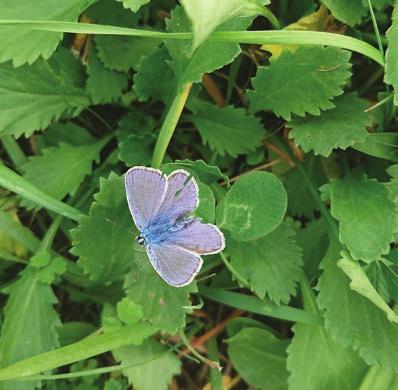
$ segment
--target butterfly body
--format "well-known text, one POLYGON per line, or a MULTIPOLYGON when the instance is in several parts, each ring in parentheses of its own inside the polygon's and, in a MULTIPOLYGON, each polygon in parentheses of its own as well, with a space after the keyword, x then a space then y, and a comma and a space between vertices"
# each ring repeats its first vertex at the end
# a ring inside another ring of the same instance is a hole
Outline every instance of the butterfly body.
POLYGON ((199 205, 198 187, 196 181, 187 171, 181 170, 174 171, 168 176, 164 175, 161 171, 145 167, 133 167, 125 175, 126 196, 133 219, 140 233, 136 240, 138 244, 145 246, 150 262, 161 277, 169 284, 176 287, 180 287, 189 284, 200 270, 203 261, 200 255, 217 253, 224 249, 224 236, 218 228, 211 224, 205 224, 201 220, 190 215, 199 205))

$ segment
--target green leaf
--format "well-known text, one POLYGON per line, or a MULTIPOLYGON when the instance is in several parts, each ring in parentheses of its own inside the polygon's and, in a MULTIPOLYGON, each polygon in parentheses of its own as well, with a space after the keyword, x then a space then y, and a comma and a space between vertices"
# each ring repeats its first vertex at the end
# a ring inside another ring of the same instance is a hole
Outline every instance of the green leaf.
POLYGON ((355 93, 350 93, 336 98, 334 102, 336 106, 334 109, 326 111, 319 116, 315 117, 298 118, 298 117, 293 118, 289 125, 292 129, 289 136, 294 139, 295 143, 302 148, 304 152, 313 150, 316 155, 320 154, 327 157, 331 154, 332 150, 337 148, 344 149, 357 143, 363 142, 366 138, 368 134, 365 126, 370 125, 371 117, 364 111, 368 105, 367 101, 358 98, 355 93))
POLYGON ((90 95, 94 104, 109 103, 118 100, 127 86, 128 79, 126 75, 120 72, 110 70, 104 67, 104 66, 98 58, 97 52, 94 47, 90 52, 89 61, 87 67, 88 77, 86 86, 86 90, 90 95))
POLYGON ((129 8, 132 12, 136 12, 144 5, 149 3, 151 1, 149 0, 115 0, 121 2, 122 2, 124 8, 128 9, 129 8))
MULTIPOLYGON (((209 73, 231 62, 240 54, 241 50, 239 44, 235 43, 217 42, 211 42, 209 41, 204 44, 193 53, 192 52, 191 41, 187 40, 183 40, 167 39, 166 46, 172 59, 171 64, 179 84, 183 85, 189 82, 200 82, 204 73, 209 73)), ((182 7, 177 6, 172 12, 170 20, 167 21, 167 32, 191 32, 191 27, 190 22, 185 13, 182 7)), ((234 31, 245 30, 252 21, 247 18, 238 18, 229 21, 218 28, 217 31, 234 31)))
MULTIPOLYGON (((220 3, 218 0, 206 0, 202 1, 190 0, 182 0, 181 2, 189 19, 191 20, 193 33, 193 50, 197 49, 217 27, 221 25, 225 22, 233 18, 240 17, 256 16, 263 12, 263 2, 259 0, 232 0, 220 3)), ((270 0, 265 3, 269 4, 270 0)))
POLYGON ((192 99, 188 106, 195 114, 188 117, 198 130, 204 143, 209 145, 212 150, 216 151, 219 155, 224 156, 226 153, 235 158, 239 154, 245 154, 257 148, 260 144, 266 132, 261 124, 259 119, 251 115, 246 115, 244 108, 236 108, 229 106, 222 108, 218 106, 199 99, 192 99))
POLYGON ((95 196, 95 201, 91 206, 89 215, 82 217, 78 228, 72 231, 73 243, 72 253, 79 257, 79 265, 90 275, 90 279, 100 284, 123 279, 127 270, 132 266, 135 254, 134 228, 132 219, 128 209, 125 193, 123 178, 112 173, 109 178, 100 180, 100 191, 95 196), (131 229, 131 233, 125 229, 131 229))
POLYGON ((358 356, 354 351, 343 347, 330 336, 321 326, 305 324, 295 324, 293 328, 294 336, 288 348, 287 368, 290 373, 288 381, 290 390, 323 390, 333 389, 346 390, 359 389, 363 377, 368 367, 358 356))
POLYGON ((136 68, 137 68, 137 72, 134 76, 133 90, 137 93, 139 101, 146 101, 150 98, 157 100, 161 100, 164 102, 168 102, 176 86, 176 81, 174 78, 174 73, 169 64, 170 60, 170 56, 165 46, 163 46, 154 48, 148 55, 142 57, 136 68))
MULTIPOLYGON (((40 56, 46 59, 50 57, 55 50, 63 34, 59 33, 40 31, 21 26, 17 27, 9 26, 0 26, 1 41, 0 46, 0 62, 5 62, 12 59, 15 66, 19 66, 27 62, 31 64, 40 56)), ((37 20, 44 21, 48 20, 67 21, 72 22, 77 20, 79 15, 95 0, 66 0, 61 3, 55 3, 51 0, 37 0, 33 2, 28 0, 22 0, 17 2, 2 1, 0 5, 0 12, 3 19, 8 19, 13 20, 18 19, 37 20)))
POLYGON ((120 160, 124 161, 128 166, 141 165, 149 165, 152 155, 152 151, 155 140, 154 128, 155 124, 153 118, 138 110, 134 110, 122 117, 118 124, 118 128, 116 135, 118 140, 119 156, 120 160))
MULTIPOLYGON (((131 69, 136 69, 141 57, 150 53, 153 48, 159 45, 159 40, 148 37, 140 37, 116 35, 95 35, 95 41, 99 58, 108 69, 114 70, 122 72, 127 72, 131 69)), ((106 1, 98 1, 94 6, 90 8, 88 15, 100 23, 107 25, 124 27, 128 28, 137 27, 140 17, 138 13, 136 14, 123 8, 126 4, 122 4, 115 1, 106 1)))
POLYGON ((302 262, 302 257, 301 250, 297 245, 294 239, 295 232, 287 223, 283 223, 275 230, 271 233, 257 240, 248 242, 239 242, 231 240, 227 246, 227 251, 231 258, 232 265, 245 279, 249 281, 251 289, 261 298, 265 298, 266 293, 276 304, 287 303, 295 292, 296 285, 299 279, 302 262))
POLYGON ((252 172, 244 175, 238 179, 225 196, 223 200, 217 209, 217 224, 222 228, 230 231, 234 239, 240 241, 247 241, 256 239, 270 233, 278 227, 282 221, 286 211, 287 203, 287 194, 280 180, 272 174, 265 172, 252 172))
POLYGON ((39 135, 38 136, 38 142, 43 148, 51 146, 58 146, 59 143, 65 143, 76 146, 93 143, 96 141, 96 138, 91 135, 88 130, 73 123, 74 122, 69 122, 65 123, 57 122, 50 126, 47 131, 39 135))
POLYGON ((383 298, 386 302, 393 301, 395 302, 398 301, 398 276, 394 269, 388 266, 382 261, 377 261, 369 264, 365 269, 365 271, 370 281, 377 291, 383 298))
POLYGON ((354 144, 352 148, 357 150, 368 155, 389 160, 394 162, 398 162, 397 145, 398 147, 398 133, 393 133, 386 132, 384 133, 369 133, 363 142, 354 144))
POLYGON ((354 259, 369 262, 376 260, 382 255, 388 253, 390 248, 389 244, 393 241, 393 234, 396 230, 396 206, 389 198, 389 190, 381 183, 371 179, 354 180, 350 178, 332 181, 330 186, 331 194, 331 215, 339 221, 339 232, 340 242, 346 245, 354 259))
POLYGON ((119 319, 123 322, 127 324, 132 324, 137 322, 141 319, 143 314, 142 312, 142 308, 141 306, 136 304, 131 300, 127 299, 129 298, 124 297, 121 301, 118 302, 117 307, 117 315, 119 319))
POLYGON ((57 119, 63 114, 76 115, 84 108, 90 104, 90 100, 81 89, 77 88, 63 73, 59 73, 48 63, 43 60, 38 60, 32 66, 27 65, 14 69, 10 63, 0 65, 0 114, 2 119, 0 123, 0 134, 11 134, 18 138, 21 134, 30 135, 33 131, 44 129, 49 125, 52 120, 57 119))
MULTIPOLYGON (((9 296, 5 309, 0 342, 1 367, 5 367, 21 360, 46 351, 50 350, 59 346, 58 338, 56 327, 61 325, 58 315, 53 307, 57 300, 50 286, 40 283, 38 279, 38 271, 28 266, 21 274, 18 280, 8 287, 7 292, 9 296)), ((12 390, 16 389, 27 390, 34 389, 38 382, 16 382, 8 381, 1 384, 1 390, 12 390)))
POLYGON ((144 315, 143 319, 150 322, 155 329, 174 334, 180 328, 185 326, 185 321, 186 307, 191 305, 189 298, 189 293, 197 291, 195 283, 189 285, 185 287, 179 288, 172 287, 166 284, 155 271, 148 259, 146 253, 143 251, 135 253, 134 266, 132 272, 126 276, 125 285, 126 292, 129 299, 142 306, 144 315))
POLYGON ((396 372, 398 371, 398 351, 390 340, 395 340, 398 336, 398 326, 390 322, 382 311, 366 298, 351 290, 349 286, 349 280, 342 270, 337 267, 337 261, 331 259, 323 265, 324 270, 318 285, 320 292, 317 299, 320 308, 325 310, 325 329, 331 333, 332 337, 344 346, 353 348, 364 359, 367 364, 378 364, 386 368, 390 368, 396 372))
POLYGON ((30 157, 28 162, 21 167, 24 172, 24 178, 30 183, 47 194, 56 199, 61 200, 68 194, 74 195, 84 178, 91 173, 93 162, 98 162, 100 152, 107 140, 102 140, 95 143, 78 146, 74 146, 62 143, 58 145, 60 146, 47 148, 42 150, 42 155, 30 157))
POLYGON ((221 171, 217 166, 207 164, 204 160, 196 160, 194 161, 186 159, 184 160, 177 160, 173 163, 162 164, 162 171, 168 174, 177 169, 184 169, 190 172, 194 176, 202 182, 207 184, 211 184, 220 179, 224 181, 229 182, 228 176, 224 175, 221 171))
POLYGON ((385 68, 385 74, 384 81, 388 84, 392 85, 395 91, 394 98, 394 104, 398 106, 398 6, 396 1, 392 17, 392 25, 386 34, 388 41, 388 47, 386 52, 385 61, 386 59, 385 68))
POLYGON ((363 296, 369 300, 386 314, 388 319, 392 322, 398 323, 398 315, 393 311, 379 294, 370 281, 365 272, 359 263, 353 261, 347 257, 346 258, 343 254, 343 258, 339 260, 337 264, 351 280, 350 284, 350 288, 363 296))
POLYGON ((286 350, 288 344, 288 340, 282 340, 277 338, 267 330, 258 328, 247 328, 241 330, 238 334, 228 340, 228 354, 234 367, 246 382, 257 389, 269 390, 274 389, 287 389, 286 350))
POLYGON ((332 109, 334 105, 331 99, 343 93, 343 87, 351 75, 350 70, 350 52, 332 47, 312 46, 303 46, 293 53, 286 49, 275 59, 271 59, 271 65, 259 67, 255 78, 251 79, 254 89, 248 92, 250 112, 256 112, 262 110, 271 110, 278 116, 290 121, 292 113, 303 117, 307 112, 313 115, 320 115, 321 110, 332 109))
POLYGON ((332 13, 335 18, 352 26, 361 22, 362 18, 366 15, 368 11, 364 5, 362 0, 351 0, 349 4, 344 0, 322 0, 322 2, 332 13))
POLYGON ((168 350, 155 339, 149 339, 139 346, 130 346, 124 347, 113 352, 114 356, 123 364, 130 365, 134 365, 134 367, 123 369, 123 373, 128 377, 129 383, 133 385, 134 389, 145 390, 167 390, 170 383, 174 375, 178 375, 180 371, 181 362, 173 353, 172 351, 168 350))

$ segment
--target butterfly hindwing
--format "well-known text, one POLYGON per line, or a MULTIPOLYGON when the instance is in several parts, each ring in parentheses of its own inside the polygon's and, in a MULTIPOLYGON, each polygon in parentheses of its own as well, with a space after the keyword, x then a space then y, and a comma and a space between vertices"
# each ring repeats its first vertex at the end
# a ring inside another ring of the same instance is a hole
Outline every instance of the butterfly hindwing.
POLYGON ((149 259, 158 274, 170 285, 176 287, 181 287, 187 285, 192 282, 192 281, 201 268, 203 261, 200 256, 182 248, 166 245, 159 246, 155 245, 153 246, 148 246, 147 251, 149 259))

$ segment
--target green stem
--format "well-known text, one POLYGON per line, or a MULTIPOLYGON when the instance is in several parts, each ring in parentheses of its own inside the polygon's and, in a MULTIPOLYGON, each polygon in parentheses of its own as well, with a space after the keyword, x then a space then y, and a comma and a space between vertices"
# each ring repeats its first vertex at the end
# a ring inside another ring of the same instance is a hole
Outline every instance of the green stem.
POLYGON ((243 286, 249 289, 250 289, 250 287, 249 283, 230 263, 223 252, 222 253, 221 251, 220 256, 223 262, 227 268, 235 277, 243 286))
POLYGON ((6 136, 1 137, 1 141, 6 151, 9 156, 15 167, 19 170, 21 165, 27 162, 28 160, 17 142, 13 136, 9 135, 4 135, 6 136))
MULTIPOLYGON (((374 47, 358 39, 348 36, 338 34, 323 32, 286 30, 272 31, 264 30, 266 31, 235 31, 215 32, 207 39, 217 41, 252 44, 313 45, 325 45, 343 48, 360 53, 371 58, 382 66, 384 66, 384 59, 382 53, 374 47)), ((14 26, 18 26, 22 25, 24 29, 30 29, 46 31, 108 35, 136 36, 159 39, 173 39, 192 40, 192 33, 171 33, 102 25, 97 24, 54 21, 9 20, 0 20, 0 24, 14 26)))
POLYGON ((197 351, 195 349, 191 344, 182 329, 180 329, 178 333, 181 338, 181 339, 185 345, 193 355, 194 356, 203 363, 211 367, 211 368, 215 368, 221 371, 221 367, 219 363, 219 362, 212 361, 203 356, 197 351))
POLYGON ((78 342, 51 351, 36 355, 27 359, 17 362, 0 370, 0 381, 11 380, 32 376, 44 371, 52 370, 56 368, 95 356, 125 346, 132 344, 140 344, 146 338, 153 333, 153 329, 147 324, 138 323, 136 324, 123 327, 111 332, 107 333, 90 336, 78 342))
POLYGON ((227 92, 226 91, 225 105, 228 105, 231 99, 233 90, 235 85, 236 78, 238 74, 243 58, 241 54, 231 65, 228 79, 227 92))
POLYGON ((188 97, 192 84, 193 83, 188 83, 179 88, 177 93, 169 109, 160 131, 156 144, 152 160, 152 167, 159 168, 162 163, 163 159, 176 127, 179 119, 188 97))
POLYGON ((314 293, 306 276, 302 271, 299 281, 305 310, 307 310, 313 313, 318 316, 320 316, 320 314, 316 301, 314 293))
POLYGON ((376 38, 380 53, 382 53, 382 54, 384 58, 384 50, 377 22, 373 9, 372 5, 371 0, 368 0, 368 4, 370 12, 370 14, 373 26, 375 32, 376 38))

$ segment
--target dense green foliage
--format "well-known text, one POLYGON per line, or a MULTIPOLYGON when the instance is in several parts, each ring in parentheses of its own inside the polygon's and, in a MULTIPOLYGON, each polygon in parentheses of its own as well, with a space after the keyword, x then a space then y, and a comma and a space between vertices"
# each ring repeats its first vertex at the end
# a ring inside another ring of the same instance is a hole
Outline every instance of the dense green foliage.
POLYGON ((398 115, 398 1, 386 0, 113 0, 0 0, 0 199, 0 279, 1 283, 0 390, 66 389, 145 390, 181 389, 221 389, 362 390, 398 389, 398 248, 398 115), (131 165, 153 166, 167 173, 184 168, 198 180, 200 204, 194 215, 219 226, 227 238, 224 252, 205 257, 202 270, 190 286, 171 288, 155 273, 144 250, 135 243, 136 230, 126 203, 123 175, 131 165))

